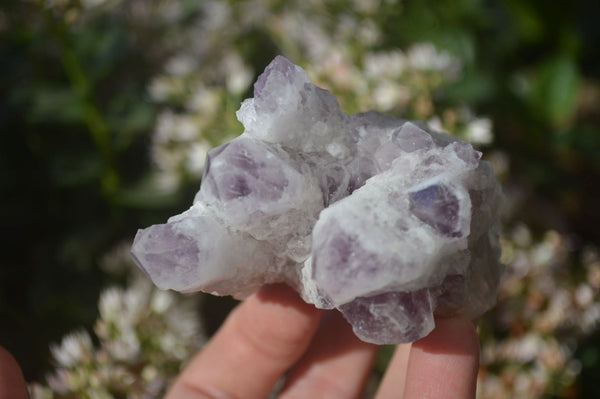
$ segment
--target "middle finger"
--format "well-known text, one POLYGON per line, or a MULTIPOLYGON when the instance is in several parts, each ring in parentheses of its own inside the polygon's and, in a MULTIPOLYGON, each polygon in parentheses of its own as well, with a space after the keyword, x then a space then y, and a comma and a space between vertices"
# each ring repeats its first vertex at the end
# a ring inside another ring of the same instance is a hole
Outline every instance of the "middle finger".
POLYGON ((289 373, 279 398, 359 398, 369 374, 377 351, 377 346, 362 341, 355 336, 351 327, 338 311, 325 311, 322 316, 321 323, 307 351, 289 373))

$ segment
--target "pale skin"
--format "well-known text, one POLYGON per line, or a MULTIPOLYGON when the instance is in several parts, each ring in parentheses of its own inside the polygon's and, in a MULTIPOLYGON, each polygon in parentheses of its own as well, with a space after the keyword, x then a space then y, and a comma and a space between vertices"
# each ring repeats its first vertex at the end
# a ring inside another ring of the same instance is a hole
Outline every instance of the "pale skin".
MULTIPOLYGON (((345 399, 361 397, 377 351, 377 346, 360 341, 353 333, 347 322, 336 312, 319 310, 304 302, 288 287, 281 285, 272 285, 264 287, 239 305, 213 337, 189 363, 176 380, 167 394, 167 399, 242 399, 265 398, 283 374, 287 377, 278 397, 282 399, 323 398, 345 399)), ((471 321, 458 318, 436 319, 436 329, 426 337, 412 344, 398 345, 376 394, 375 399, 474 399, 479 358, 479 346, 475 326, 471 321)), ((0 399, 16 399, 27 398, 24 380, 16 362, 9 353, 0 348, 0 399)))

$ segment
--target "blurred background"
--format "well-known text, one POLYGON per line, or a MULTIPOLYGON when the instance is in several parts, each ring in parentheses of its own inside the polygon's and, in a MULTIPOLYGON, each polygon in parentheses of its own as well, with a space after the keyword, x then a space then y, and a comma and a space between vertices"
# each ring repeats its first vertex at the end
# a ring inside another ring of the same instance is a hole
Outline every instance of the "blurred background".
MULTIPOLYGON (((3 0, 0 11, 0 344, 12 351, 23 368, 34 398, 158 398, 182 365, 215 329, 234 303, 231 299, 157 291, 132 265, 128 250, 135 231, 187 209, 200 183, 206 150, 243 132, 234 115, 242 99, 252 96, 252 82, 277 53, 304 67, 312 81, 334 93, 348 114, 373 109, 402 117, 427 120, 433 127, 472 142, 494 166, 506 192, 502 260, 507 266, 496 307, 481 320, 482 359, 478 398, 600 398, 600 228, 600 5, 599 1, 459 0, 455 2, 374 0, 244 0, 3 0)), ((392 349, 383 346, 370 385, 375 386, 392 349)))

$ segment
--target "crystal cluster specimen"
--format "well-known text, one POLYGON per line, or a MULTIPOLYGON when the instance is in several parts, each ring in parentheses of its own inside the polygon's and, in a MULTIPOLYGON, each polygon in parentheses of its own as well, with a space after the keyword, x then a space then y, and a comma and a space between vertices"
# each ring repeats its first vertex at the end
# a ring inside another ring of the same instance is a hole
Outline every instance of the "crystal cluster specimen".
POLYGON ((332 94, 310 83, 304 70, 280 56, 274 59, 254 85, 254 97, 244 101, 236 115, 246 129, 239 137, 209 152, 201 187, 190 209, 164 223, 137 232, 132 251, 138 263, 160 288, 187 292, 196 290, 243 298, 265 283, 284 282, 295 288, 306 301, 325 309, 335 308, 343 313, 360 339, 378 344, 410 342, 425 336, 434 328, 434 316, 462 315, 475 318, 493 305, 502 268, 498 261, 499 207, 502 193, 489 162, 480 160, 481 154, 468 144, 430 130, 424 124, 400 120, 374 112, 346 115, 332 94))

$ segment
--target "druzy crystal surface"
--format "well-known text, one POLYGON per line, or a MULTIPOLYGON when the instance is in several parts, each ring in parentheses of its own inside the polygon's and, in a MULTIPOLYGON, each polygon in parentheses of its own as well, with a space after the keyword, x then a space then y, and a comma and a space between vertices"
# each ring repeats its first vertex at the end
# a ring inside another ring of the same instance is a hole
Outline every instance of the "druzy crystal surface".
POLYGON ((490 165, 468 144, 433 131, 421 123, 401 120, 374 112, 345 115, 332 94, 310 83, 304 70, 280 56, 274 59, 254 85, 254 98, 245 100, 237 114, 245 129, 239 137, 209 152, 201 187, 190 209, 169 219, 166 224, 152 226, 137 232, 132 251, 138 263, 160 288, 187 292, 196 290, 244 298, 265 283, 284 282, 295 288, 305 300, 320 308, 341 310, 359 338, 376 344, 410 342, 427 335, 434 328, 434 316, 460 315, 475 318, 493 305, 502 268, 498 262, 499 206, 502 192, 490 165))

